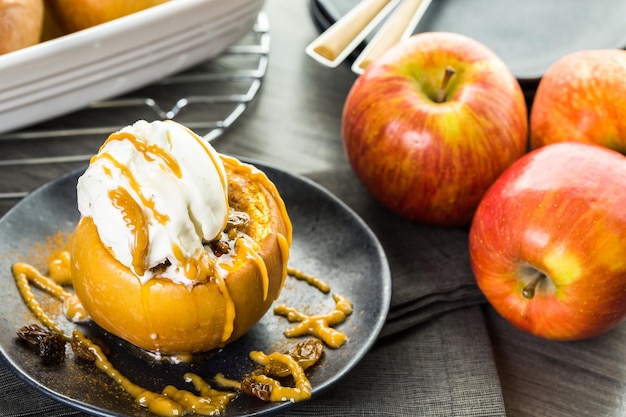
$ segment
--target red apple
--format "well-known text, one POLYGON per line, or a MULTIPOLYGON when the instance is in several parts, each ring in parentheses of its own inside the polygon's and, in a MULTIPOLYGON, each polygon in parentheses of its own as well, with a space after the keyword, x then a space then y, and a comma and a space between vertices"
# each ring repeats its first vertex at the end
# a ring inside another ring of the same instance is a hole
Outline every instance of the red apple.
POLYGON ((392 210, 412 220, 442 226, 467 225, 485 191, 506 167, 526 152, 528 131, 527 110, 521 87, 506 65, 495 53, 479 42, 461 34, 441 32, 430 32, 415 35, 399 43, 370 65, 352 86, 344 106, 342 125, 343 144, 348 159, 357 176, 375 198, 392 210))
POLYGON ((626 317, 626 190, 623 185, 626 174, 626 157, 615 151, 595 145, 573 142, 564 142, 543 147, 529 153, 508 168, 486 193, 477 210, 470 229, 469 246, 472 267, 478 285, 492 306, 507 320, 519 328, 546 339, 565 340, 582 339, 598 335, 614 327, 626 317))
POLYGON ((625 153, 626 147, 626 51, 605 49, 574 52, 561 58, 548 68, 538 86, 531 110, 530 127, 532 149, 551 143, 566 141, 574 141, 598 144, 625 153))

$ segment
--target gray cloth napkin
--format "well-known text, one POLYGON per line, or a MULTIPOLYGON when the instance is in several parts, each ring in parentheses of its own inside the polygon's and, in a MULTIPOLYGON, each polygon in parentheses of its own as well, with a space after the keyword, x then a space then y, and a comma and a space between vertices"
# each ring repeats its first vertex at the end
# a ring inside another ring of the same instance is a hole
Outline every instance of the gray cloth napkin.
POLYGON ((390 266, 392 278, 392 298, 390 312, 380 336, 387 336, 432 319, 454 309, 484 303, 485 299, 476 285, 470 266, 468 247, 468 231, 462 228, 448 229, 420 225, 406 220, 388 210, 372 198, 347 166, 346 168, 336 171, 310 174, 309 177, 323 186, 337 196, 355 211, 369 226, 377 236, 385 250, 390 266))

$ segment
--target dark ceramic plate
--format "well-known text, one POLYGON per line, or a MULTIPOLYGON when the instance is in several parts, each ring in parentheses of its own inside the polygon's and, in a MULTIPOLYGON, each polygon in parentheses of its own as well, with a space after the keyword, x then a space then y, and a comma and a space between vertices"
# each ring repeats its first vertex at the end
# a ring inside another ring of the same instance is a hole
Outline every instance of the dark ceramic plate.
MULTIPOLYGON (((606 0, 601 2, 561 0, 433 0, 414 32, 447 31, 462 33, 482 42, 495 51, 506 63, 519 80, 523 82, 537 81, 554 61, 567 53, 584 49, 611 48, 626 48, 626 31, 623 18, 626 14, 626 2, 622 0, 606 0)), ((312 16, 319 29, 323 30, 357 4, 361 0, 310 0, 312 16)))
MULTIPOLYGON (((353 302, 355 312, 338 328, 349 335, 349 341, 338 350, 326 349, 321 361, 310 375, 314 397, 329 388, 354 367, 373 344, 382 326, 388 310, 391 294, 390 273, 384 252, 376 238, 362 220, 345 205, 328 192, 311 181, 273 168, 257 164, 275 182, 287 205, 294 226, 291 266, 320 277, 331 286, 331 292, 345 296, 353 302)), ((140 407, 110 379, 92 365, 75 360, 71 353, 62 366, 43 366, 35 354, 16 344, 16 329, 35 321, 19 296, 10 271, 11 264, 17 261, 29 261, 47 239, 60 231, 71 233, 77 221, 75 186, 81 170, 48 184, 25 198, 0 220, 0 314, 0 350, 8 366, 27 382, 44 393, 71 406, 99 416, 147 416, 152 415, 140 407)), ((194 391, 183 379, 183 373, 191 371, 209 380, 219 371, 229 378, 239 379, 256 367, 247 356, 251 350, 271 351, 284 349, 288 342, 281 333, 291 325, 284 318, 276 316, 270 312, 245 336, 221 350, 198 356, 190 364, 178 365, 150 361, 121 341, 101 331, 94 325, 81 327, 84 332, 100 335, 111 348, 110 361, 134 382, 154 391, 159 391, 169 384, 194 391)), ((278 302, 315 312, 325 312, 335 307, 331 295, 325 295, 302 282, 289 277, 278 302)), ((223 416, 268 415, 285 410, 291 403, 264 403, 254 398, 243 395, 233 401, 223 416)))

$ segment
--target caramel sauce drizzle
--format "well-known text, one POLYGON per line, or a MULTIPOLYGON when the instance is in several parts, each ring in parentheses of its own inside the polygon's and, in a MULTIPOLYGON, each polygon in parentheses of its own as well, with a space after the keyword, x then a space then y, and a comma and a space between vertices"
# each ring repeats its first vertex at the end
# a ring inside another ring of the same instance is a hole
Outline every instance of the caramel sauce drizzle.
POLYGON ((232 399, 236 398, 236 394, 232 392, 227 392, 215 390, 205 381, 197 375, 190 373, 184 375, 186 382, 191 382, 200 395, 196 395, 186 390, 181 390, 169 384, 161 393, 167 397, 172 399, 183 407, 185 413, 193 413, 203 415, 217 415, 224 411, 232 399))
POLYGON ((233 258, 235 262, 231 265, 225 264, 221 264, 221 267, 226 271, 230 272, 239 269, 245 261, 250 260, 254 262, 261 275, 263 298, 266 301, 269 290, 269 276, 267 271, 267 267, 262 257, 258 254, 257 249, 258 245, 255 242, 239 237, 234 244, 236 256, 233 258))
POLYGON ((139 185, 136 179, 132 174, 129 169, 118 161, 111 155, 107 153, 100 153, 91 158, 91 163, 93 163, 99 159, 108 159, 116 168, 122 172, 123 176, 127 178, 133 191, 136 192, 143 206, 152 211, 157 222, 164 224, 169 220, 169 216, 161 213, 156 210, 154 201, 147 199, 141 192, 139 185))
POLYGON ((71 256, 69 251, 63 250, 54 253, 49 259, 48 268, 48 277, 56 283, 60 285, 68 285, 72 283, 71 268, 71 256))
POLYGON ((326 283, 321 280, 317 277, 313 275, 307 274, 295 268, 289 267, 286 272, 293 277, 299 280, 304 281, 311 285, 315 287, 323 293, 326 294, 330 292, 330 286, 326 283))
MULTIPOLYGON (((51 330, 60 335, 65 339, 69 341, 69 338, 63 331, 45 311, 37 300, 30 286, 30 282, 34 285, 62 302, 64 314, 73 321, 81 321, 86 319, 88 315, 86 311, 75 295, 67 291, 53 279, 44 275, 31 265, 24 263, 17 263, 12 265, 12 270, 18 289, 28 308, 35 316, 38 320, 51 330)), ((61 254, 53 256, 51 263, 57 263, 61 260, 65 259, 69 261, 69 252, 66 256, 62 252, 58 252, 61 254)), ((59 274, 63 271, 71 275, 68 267, 59 267, 56 265, 56 273, 59 274)), ((66 275, 58 275, 58 278, 62 281, 67 281, 66 275)))
POLYGON ((57 324, 52 318, 50 318, 37 300, 29 284, 30 273, 36 276, 40 275, 36 269, 25 263, 17 263, 12 266, 12 270, 17 287, 24 301, 29 309, 39 321, 49 329, 63 337, 64 340, 69 341, 71 340, 57 324))
POLYGON ((249 358, 262 365, 266 365, 273 361, 277 361, 283 363, 290 371, 295 383, 295 387, 288 387, 284 386, 278 381, 265 375, 255 375, 251 377, 254 381, 266 384, 271 385, 270 401, 275 402, 288 401, 295 402, 305 400, 311 398, 311 384, 302 368, 292 356, 278 352, 274 352, 270 354, 265 354, 259 351, 252 351, 249 358))
POLYGON ((115 368, 103 353, 99 346, 93 343, 79 331, 75 330, 72 336, 76 338, 94 354, 96 366, 119 384, 121 388, 133 396, 137 404, 146 408, 151 412, 160 416, 180 416, 190 413, 202 415, 217 415, 224 411, 231 400, 235 398, 236 394, 232 392, 221 392, 213 389, 197 375, 189 373, 185 374, 185 379, 193 384, 200 393, 200 397, 186 390, 180 390, 171 385, 166 386, 161 393, 152 392, 132 382, 115 368))
POLYGON ((343 345, 347 340, 346 334, 331 327, 344 321, 353 311, 352 303, 347 299, 337 294, 333 294, 333 298, 335 302, 335 309, 325 314, 315 315, 307 315, 294 308, 284 305, 280 305, 274 308, 274 313, 285 317, 291 322, 299 322, 299 324, 292 328, 285 331, 284 334, 287 337, 296 337, 309 334, 317 337, 332 348, 337 348, 343 345))
POLYGON ((281 233, 277 233, 277 241, 280 249, 282 260, 283 260, 282 265, 283 266, 282 273, 282 279, 280 285, 281 290, 284 286, 285 281, 288 274, 288 263, 287 261, 289 257, 290 248, 290 244, 287 238, 281 233))
POLYGON ((287 229, 285 237, 290 247, 292 240, 292 224, 287 212, 285 204, 276 187, 275 184, 268 179, 264 172, 249 164, 241 164, 237 159, 225 155, 221 155, 221 158, 224 164, 230 166, 233 171, 241 173, 255 179, 257 181, 261 182, 270 193, 278 204, 281 215, 286 228, 287 229))
POLYGON ((178 178, 182 178, 182 171, 177 161, 167 152, 166 152, 160 147, 156 145, 148 145, 134 134, 127 132, 118 132, 110 135, 107 139, 104 144, 115 140, 119 141, 128 140, 143 157, 146 160, 150 162, 155 161, 156 158, 160 159, 167 169, 171 172, 178 178))
POLYGON ((247 242, 243 239, 239 239, 236 243, 241 243, 236 246, 243 248, 245 252, 245 257, 255 262, 259 271, 261 275, 262 282, 263 296, 263 300, 267 299, 269 288, 269 278, 266 265, 263 259, 257 252, 255 248, 251 247, 251 244, 247 242))
MULTIPOLYGON (((249 164, 242 164, 235 158, 224 155, 220 155, 223 164, 229 167, 234 171, 254 179, 262 184, 266 188, 277 204, 286 230, 286 234, 277 233, 277 239, 283 261, 283 267, 281 289, 287 276, 287 262, 289 255, 289 251, 292 241, 292 231, 293 227, 284 202, 274 183, 270 181, 264 172, 249 164)), ((265 289, 268 285, 263 277, 264 293, 264 300, 268 294, 265 289)), ((260 266, 260 261, 256 263, 260 266)))
POLYGON ((241 388, 241 383, 238 381, 232 379, 226 378, 222 373, 218 373, 214 376, 214 380, 219 386, 236 390, 240 390, 241 388))
POLYGON ((84 307, 80 301, 77 295, 73 294, 71 296, 63 300, 63 312, 66 318, 73 322, 80 322, 85 321, 89 319, 89 315, 84 307))
POLYGON ((234 322, 236 314, 234 302, 233 301, 224 279, 216 271, 214 274, 215 281, 224 297, 226 302, 225 323, 222 335, 222 341, 225 342, 230 338, 234 329, 234 322))
POLYGON ((131 250, 132 264, 135 273, 140 276, 144 274, 148 267, 146 260, 149 242, 149 234, 145 219, 142 212, 142 209, 132 197, 126 189, 119 187, 116 189, 109 191, 108 195, 114 207, 120 210, 127 227, 131 232, 133 239, 130 250, 131 250))
POLYGON ((135 398, 136 403, 147 408, 150 411, 161 416, 183 416, 183 408, 179 404, 163 395, 148 390, 132 382, 118 371, 111 363, 98 345, 92 342, 81 333, 78 329, 73 332, 73 337, 89 349, 95 355, 95 366, 101 370, 118 384, 123 389, 135 398))
POLYGON ((33 266, 26 263, 21 262, 12 265, 13 273, 17 275, 22 275, 28 279, 32 284, 56 298, 62 300, 72 295, 68 292, 61 286, 50 278, 44 275, 33 266))
POLYGON ((212 263, 206 251, 202 251, 198 258, 191 257, 187 258, 182 252, 181 248, 177 244, 172 244, 172 252, 175 258, 184 268, 184 275, 191 280, 200 283, 207 281, 208 278, 213 275, 213 270, 212 263))

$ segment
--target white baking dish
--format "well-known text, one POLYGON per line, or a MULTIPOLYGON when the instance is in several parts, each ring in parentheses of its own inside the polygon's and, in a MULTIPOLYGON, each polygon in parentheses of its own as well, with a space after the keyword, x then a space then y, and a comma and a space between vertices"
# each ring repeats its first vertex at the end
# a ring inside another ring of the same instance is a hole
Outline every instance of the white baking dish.
POLYGON ((263 5, 263 0, 172 0, 155 7, 91 28, 44 42, 40 44, 0 56, 0 132, 10 131, 79 109, 94 101, 114 97, 138 88, 216 56, 250 31, 263 5))

